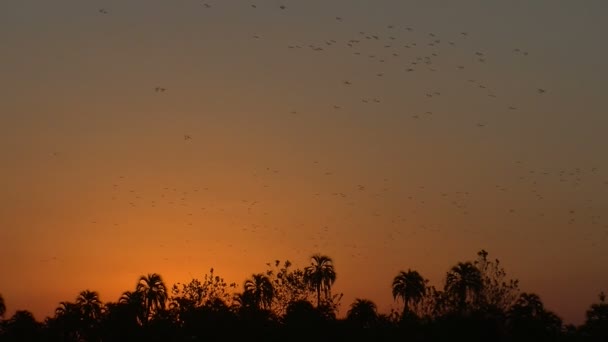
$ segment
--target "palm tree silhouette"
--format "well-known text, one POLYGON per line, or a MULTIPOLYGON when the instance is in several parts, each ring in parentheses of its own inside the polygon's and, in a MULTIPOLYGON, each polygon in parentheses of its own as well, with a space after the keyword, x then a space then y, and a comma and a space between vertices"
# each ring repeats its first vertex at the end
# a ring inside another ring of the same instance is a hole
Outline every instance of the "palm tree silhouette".
POLYGON ((82 335, 81 332, 81 326, 80 313, 77 305, 74 303, 62 301, 55 310, 55 313, 53 318, 48 317, 45 323, 48 328, 56 334, 57 340, 75 341, 80 339, 82 335))
POLYGON ((316 254, 311 257, 312 264, 305 269, 304 281, 317 292, 317 308, 319 308, 321 301, 321 291, 323 291, 325 299, 330 298, 331 288, 336 279, 336 275, 332 259, 324 255, 316 254))
POLYGON ((456 299, 458 308, 462 312, 467 306, 467 304, 471 304, 477 300, 481 291, 483 290, 483 282, 481 273, 477 267, 473 263, 469 262, 464 263, 460 262, 448 272, 445 286, 445 290, 452 298, 456 299))
POLYGON ((392 288, 392 293, 394 300, 401 298, 404 303, 404 307, 402 317, 405 317, 410 310, 410 303, 417 304, 424 296, 426 289, 426 281, 418 272, 408 269, 408 272, 400 271, 399 274, 393 279, 392 288))
POLYGON ((2 295, 0 293, 0 318, 4 318, 3 317, 6 311, 6 307, 4 299, 2 295))
POLYGON ((145 276, 141 276, 137 285, 136 291, 141 293, 143 300, 145 311, 145 315, 146 320, 149 320, 153 314, 165 309, 167 298, 167 289, 161 276, 155 273, 145 276))
POLYGON ((60 302, 58 307, 55 310, 55 317, 65 316, 67 314, 73 311, 72 307, 76 305, 75 304, 69 302, 64 301, 60 302))
POLYGON ((99 298, 99 294, 95 291, 86 290, 81 292, 78 296, 76 300, 76 304, 82 315, 82 317, 90 322, 96 321, 101 317, 103 305, 99 298))
POLYGON ((351 305, 347 313, 347 320, 354 323, 360 327, 369 328, 374 326, 378 319, 377 308, 375 304, 370 300, 357 298, 351 305))
POLYGON ((137 291, 133 292, 129 291, 125 291, 121 296, 118 301, 118 305, 123 305, 127 308, 130 315, 138 324, 143 324, 146 319, 146 312, 144 298, 142 292, 137 291))
POLYGON ((232 298, 232 302, 230 306, 231 308, 232 309, 236 311, 240 310, 254 306, 254 304, 250 293, 235 293, 232 298))
POLYGON ((251 298, 255 306, 256 306, 260 309, 268 310, 270 308, 272 301, 274 297, 274 288, 271 281, 268 276, 261 274, 254 274, 251 279, 247 279, 244 284, 244 292, 243 297, 244 299, 251 298))

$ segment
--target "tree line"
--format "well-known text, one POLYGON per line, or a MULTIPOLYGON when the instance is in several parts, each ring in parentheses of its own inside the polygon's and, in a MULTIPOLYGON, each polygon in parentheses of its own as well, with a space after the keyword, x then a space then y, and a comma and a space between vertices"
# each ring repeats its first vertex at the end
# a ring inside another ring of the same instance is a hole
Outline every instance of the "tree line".
POLYGON ((202 278, 167 286, 160 274, 153 273, 141 276, 133 289, 123 293, 117 301, 102 303, 98 292, 87 289, 79 293, 73 301, 61 301, 52 316, 39 323, 29 311, 19 309, 11 318, 4 319, 6 308, 4 298, 0 295, 0 341, 211 341, 245 337, 250 339, 275 341, 298 340, 332 341, 346 339, 382 341, 387 340, 427 341, 460 340, 475 341, 608 341, 608 304, 603 293, 599 294, 599 301, 588 308, 584 324, 577 326, 564 324, 559 316, 547 309, 538 295, 520 290, 518 280, 510 279, 498 259, 491 260, 485 250, 481 250, 474 261, 459 262, 448 271, 442 288, 433 287, 417 270, 410 269, 398 271, 391 284, 393 298, 402 305, 402 310, 379 314, 374 301, 359 297, 350 304, 345 318, 338 318, 336 314, 341 304, 342 294, 335 294, 331 291, 337 277, 333 260, 326 255, 314 254, 308 267, 296 268, 288 261, 268 263, 266 272, 253 274, 245 280, 240 290, 236 283, 228 283, 211 269, 202 278))

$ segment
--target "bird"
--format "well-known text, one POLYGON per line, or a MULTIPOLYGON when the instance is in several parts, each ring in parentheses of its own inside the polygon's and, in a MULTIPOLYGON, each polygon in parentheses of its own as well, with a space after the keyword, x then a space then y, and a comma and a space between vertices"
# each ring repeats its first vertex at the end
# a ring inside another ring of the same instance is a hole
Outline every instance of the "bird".
POLYGON ((191 140, 192 138, 190 135, 186 134, 184 136, 184 140, 191 140))

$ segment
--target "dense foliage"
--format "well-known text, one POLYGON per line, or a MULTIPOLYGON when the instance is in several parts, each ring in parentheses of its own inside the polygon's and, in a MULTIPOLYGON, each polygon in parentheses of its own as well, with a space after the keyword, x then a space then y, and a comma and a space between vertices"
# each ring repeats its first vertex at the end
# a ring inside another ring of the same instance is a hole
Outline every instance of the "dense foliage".
POLYGON ((459 262, 447 272, 442 290, 433 286, 416 270, 398 271, 392 282, 392 295, 403 309, 386 314, 378 313, 375 303, 369 299, 357 298, 348 308, 346 319, 335 317, 343 294, 332 294, 331 289, 338 276, 331 257, 317 254, 312 256, 310 265, 302 269, 294 269, 289 261, 268 263, 266 272, 252 274, 244 283, 239 293, 236 283, 228 284, 211 269, 202 279, 193 279, 187 284, 178 283, 169 288, 159 274, 141 275, 133 290, 124 292, 116 302, 102 302, 97 292, 85 289, 72 301, 60 302, 53 316, 39 323, 29 311, 18 310, 9 318, 3 317, 6 311, 5 299, 0 295, 0 341, 209 341, 242 338, 273 341, 306 340, 322 341, 350 339, 381 341, 385 340, 430 341, 608 341, 608 306, 604 293, 600 294, 598 303, 592 304, 586 314, 586 322, 578 327, 564 324, 558 316, 546 308, 537 294, 520 291, 518 281, 508 278, 498 259, 490 260, 486 251, 481 250, 474 261, 459 262))

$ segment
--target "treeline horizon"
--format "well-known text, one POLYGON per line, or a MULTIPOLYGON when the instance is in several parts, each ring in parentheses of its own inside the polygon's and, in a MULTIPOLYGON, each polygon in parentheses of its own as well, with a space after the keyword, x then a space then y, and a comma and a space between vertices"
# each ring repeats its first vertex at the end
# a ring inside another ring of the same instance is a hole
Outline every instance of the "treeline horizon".
POLYGON ((559 316, 546 308, 538 294, 521 291, 518 279, 510 279, 498 259, 490 260, 485 250, 481 250, 474 261, 458 262, 447 272, 442 289, 432 286, 418 271, 410 269, 397 271, 391 283, 392 296, 401 306, 400 310, 391 309, 390 313, 380 313, 372 299, 356 298, 349 304, 345 318, 338 318, 337 313, 342 305, 343 293, 331 293, 337 274, 332 258, 321 254, 311 256, 311 264, 303 268, 295 268, 290 261, 274 260, 265 272, 252 274, 240 287, 235 283, 228 283, 212 269, 200 279, 194 278, 188 283, 177 283, 168 288, 161 275, 154 273, 142 275, 134 288, 124 291, 117 301, 102 302, 98 292, 88 289, 81 291, 73 301, 60 301, 53 315, 38 322, 29 310, 17 310, 10 318, 5 318, 6 303, 0 292, 0 341, 184 341, 223 340, 243 335, 249 338, 281 341, 297 339, 320 340, 353 339, 427 341, 443 340, 492 341, 608 341, 608 304, 603 292, 598 295, 599 302, 590 304, 583 325, 565 324, 559 316))

